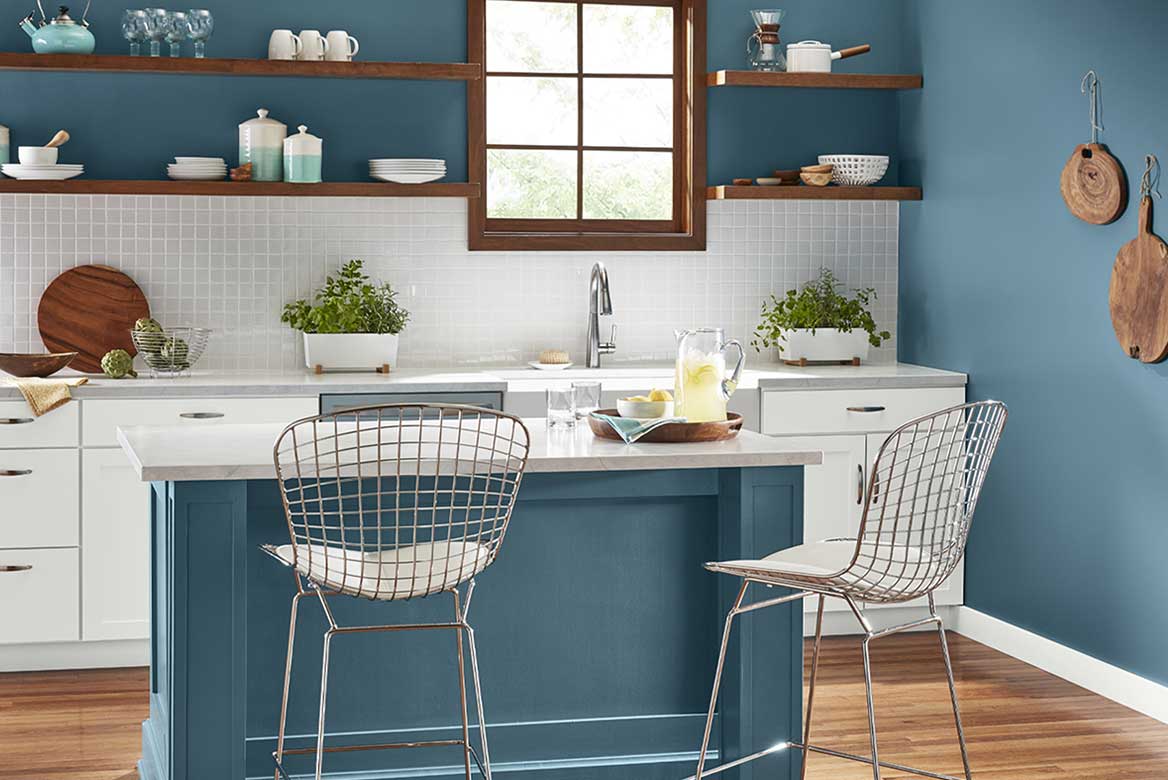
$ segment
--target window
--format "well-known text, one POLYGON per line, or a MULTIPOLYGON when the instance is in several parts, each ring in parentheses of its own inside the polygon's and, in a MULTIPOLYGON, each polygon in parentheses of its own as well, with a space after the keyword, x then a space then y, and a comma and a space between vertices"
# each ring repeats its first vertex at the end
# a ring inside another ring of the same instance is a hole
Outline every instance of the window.
POLYGON ((484 64, 484 78, 471 83, 468 103, 470 172, 482 185, 482 197, 470 201, 470 249, 695 249, 704 249, 705 207, 704 90, 705 0, 468 0, 470 60, 484 64))

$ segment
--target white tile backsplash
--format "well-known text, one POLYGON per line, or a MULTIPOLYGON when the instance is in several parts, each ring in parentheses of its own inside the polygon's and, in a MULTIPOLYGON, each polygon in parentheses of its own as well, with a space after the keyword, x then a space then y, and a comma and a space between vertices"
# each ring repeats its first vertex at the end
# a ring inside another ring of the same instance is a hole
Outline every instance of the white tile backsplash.
POLYGON ((709 239, 706 253, 470 253, 466 247, 466 202, 458 199, 269 198, 0 194, 0 351, 39 351, 35 308, 44 289, 63 269, 98 262, 122 269, 141 285, 156 317, 165 324, 205 326, 216 331, 201 368, 291 370, 301 365, 299 337, 278 321, 284 303, 309 294, 346 259, 363 258, 371 275, 393 283, 413 317, 401 343, 402 366, 469 366, 477 364, 523 363, 548 347, 567 348, 578 361, 583 359, 589 271, 598 259, 609 267, 618 349, 611 362, 671 359, 674 326, 722 326, 730 336, 748 342, 764 298, 807 281, 826 265, 850 287, 873 286, 879 295, 874 315, 881 326, 895 333, 893 341, 873 354, 877 362, 895 361, 899 207, 895 202, 719 201, 709 203, 709 239))

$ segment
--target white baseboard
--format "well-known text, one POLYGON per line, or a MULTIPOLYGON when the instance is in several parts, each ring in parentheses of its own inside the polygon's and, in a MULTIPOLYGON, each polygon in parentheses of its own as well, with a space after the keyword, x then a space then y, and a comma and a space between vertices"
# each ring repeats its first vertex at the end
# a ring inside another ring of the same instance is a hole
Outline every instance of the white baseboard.
POLYGON ((67 642, 34 644, 0 645, 0 672, 63 670, 107 668, 139 667, 149 665, 149 640, 118 640, 114 641, 67 642))
POLYGON ((968 607, 959 607, 950 627, 958 633, 1164 723, 1168 723, 1168 687, 1142 677, 1061 644, 968 607))

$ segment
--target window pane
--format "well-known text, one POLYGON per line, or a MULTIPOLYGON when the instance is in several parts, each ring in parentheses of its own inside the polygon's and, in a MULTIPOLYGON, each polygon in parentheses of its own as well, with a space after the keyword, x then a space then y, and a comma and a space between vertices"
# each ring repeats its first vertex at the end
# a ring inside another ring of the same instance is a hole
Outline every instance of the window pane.
POLYGON ((584 136, 586 145, 610 146, 673 147, 673 81, 666 79, 632 79, 594 78, 585 80, 584 93, 584 136))
POLYGON ((486 24, 487 30, 486 65, 487 71, 556 72, 577 72, 577 8, 572 4, 551 2, 545 3, 508 0, 489 0, 486 4, 486 24))
POLYGON ((669 153, 621 152, 584 152, 584 219, 613 219, 672 220, 672 170, 673 156, 669 153))
POLYGON ((487 79, 487 142, 491 144, 511 144, 577 145, 578 136, 578 85, 576 79, 531 78, 517 77, 495 77, 487 79))
POLYGON ((668 74, 673 72, 673 9, 642 6, 600 5, 584 5, 584 72, 599 73, 655 73, 668 74))
POLYGON ((487 215, 491 218, 563 218, 574 219, 576 215, 576 151, 522 150, 495 150, 487 151, 487 215))

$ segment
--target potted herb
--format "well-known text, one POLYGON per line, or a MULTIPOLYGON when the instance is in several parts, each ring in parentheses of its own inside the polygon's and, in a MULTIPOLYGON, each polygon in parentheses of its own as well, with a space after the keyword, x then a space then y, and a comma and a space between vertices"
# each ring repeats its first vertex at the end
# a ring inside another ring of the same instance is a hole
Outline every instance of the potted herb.
POLYGON ((281 320, 303 333, 306 366, 318 369, 363 369, 388 367, 397 364, 398 334, 404 329, 410 314, 396 302, 396 294, 389 284, 375 284, 363 271, 363 261, 353 260, 343 266, 337 276, 330 276, 312 301, 298 300, 285 306, 281 320))
POLYGON ((851 298, 837 292, 841 285, 829 269, 824 268, 817 279, 807 284, 800 290, 790 290, 781 299, 772 294, 769 302, 764 302, 761 322, 756 329, 752 344, 757 349, 776 347, 784 361, 843 362, 867 358, 870 345, 878 347, 892 335, 886 331, 879 331, 869 309, 871 301, 876 298, 875 289, 869 288, 856 290, 851 298))

